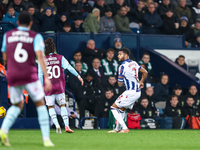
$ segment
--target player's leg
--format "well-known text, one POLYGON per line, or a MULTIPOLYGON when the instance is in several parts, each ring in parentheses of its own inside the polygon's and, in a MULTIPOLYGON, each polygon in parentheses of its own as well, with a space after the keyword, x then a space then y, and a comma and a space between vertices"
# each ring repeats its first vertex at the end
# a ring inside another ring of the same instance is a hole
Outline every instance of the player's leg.
MULTIPOLYGON (((125 116, 125 112, 126 108, 122 107, 123 108, 119 109, 121 113, 121 114, 124 121, 125 116)), ((116 128, 114 129, 118 132, 120 132, 121 128, 121 126, 117 120, 116 128)))
POLYGON ((49 117, 47 109, 44 102, 44 91, 42 86, 39 80, 35 82, 29 83, 25 85, 25 88, 26 90, 30 95, 35 104, 38 116, 38 120, 40 125, 40 127, 42 134, 43 139, 43 143, 45 147, 52 147, 55 145, 51 142, 50 138, 50 134, 49 136, 50 130, 49 117))
POLYGON ((55 105, 55 101, 56 97, 54 93, 53 95, 45 96, 46 106, 47 104, 48 108, 49 114, 56 128, 56 133, 62 133, 61 130, 61 128, 58 122, 58 121, 54 105, 55 105))
POLYGON ((14 123, 21 111, 23 107, 22 98, 22 94, 23 86, 18 86, 16 87, 10 86, 9 90, 10 94, 10 100, 13 105, 9 108, 2 124, 0 132, 0 139, 3 145, 8 146, 10 146, 9 139, 8 141, 8 137, 7 135, 11 127, 14 123))
POLYGON ((60 93, 62 94, 57 94, 56 96, 56 100, 59 105, 61 110, 61 114, 63 121, 65 125, 65 131, 69 133, 74 133, 74 131, 70 129, 69 124, 69 119, 67 110, 65 104, 66 103, 65 98, 65 93, 60 93))

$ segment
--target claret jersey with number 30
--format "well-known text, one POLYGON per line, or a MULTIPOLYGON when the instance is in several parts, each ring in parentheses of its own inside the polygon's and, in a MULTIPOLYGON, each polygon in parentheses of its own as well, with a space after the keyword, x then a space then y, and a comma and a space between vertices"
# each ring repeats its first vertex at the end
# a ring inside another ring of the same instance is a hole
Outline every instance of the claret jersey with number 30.
POLYGON ((35 56, 36 58, 35 52, 38 51, 44 51, 44 43, 43 39, 41 35, 33 31, 32 31, 25 27, 19 27, 16 29, 14 29, 5 33, 3 39, 2 47, 1 51, 7 53, 7 76, 8 84, 11 86, 15 86, 24 85, 28 83, 34 82, 38 80, 37 69, 35 63, 35 56))
POLYGON ((140 91, 140 85, 138 76, 138 72, 141 68, 141 66, 137 64, 138 63, 129 59, 128 59, 124 61, 123 61, 119 68, 119 70, 118 77, 119 75, 118 81, 120 82, 124 82, 126 89, 127 90, 136 90, 137 92, 140 91), (121 77, 123 78, 120 78, 121 77))

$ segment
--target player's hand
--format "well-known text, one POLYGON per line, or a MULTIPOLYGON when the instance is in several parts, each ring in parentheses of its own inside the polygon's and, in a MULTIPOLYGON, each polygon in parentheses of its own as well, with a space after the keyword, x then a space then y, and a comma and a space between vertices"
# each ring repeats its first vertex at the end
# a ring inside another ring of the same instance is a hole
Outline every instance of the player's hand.
POLYGON ((144 88, 144 83, 140 82, 140 88, 144 88))
POLYGON ((45 78, 45 86, 44 90, 47 92, 51 91, 52 89, 52 85, 49 79, 47 78, 45 78))
POLYGON ((78 78, 81 83, 82 87, 84 83, 84 82, 82 78, 78 78))

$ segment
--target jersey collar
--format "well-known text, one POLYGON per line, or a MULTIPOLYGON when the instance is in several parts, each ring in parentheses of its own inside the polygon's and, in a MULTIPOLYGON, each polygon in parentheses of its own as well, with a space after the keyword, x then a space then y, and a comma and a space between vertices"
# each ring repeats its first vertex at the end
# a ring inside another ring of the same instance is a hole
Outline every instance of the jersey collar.
POLYGON ((122 64, 125 64, 127 62, 131 62, 131 60, 129 59, 127 59, 123 61, 122 64))
POLYGON ((20 26, 16 28, 20 30, 28 31, 30 29, 28 27, 24 27, 20 26))

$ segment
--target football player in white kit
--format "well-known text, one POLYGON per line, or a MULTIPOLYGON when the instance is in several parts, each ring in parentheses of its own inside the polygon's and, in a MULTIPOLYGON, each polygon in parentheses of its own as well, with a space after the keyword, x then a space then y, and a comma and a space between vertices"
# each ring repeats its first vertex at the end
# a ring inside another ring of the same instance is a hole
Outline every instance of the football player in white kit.
POLYGON ((122 61, 122 63, 119 67, 118 80, 118 84, 120 87, 124 85, 125 85, 126 89, 118 98, 111 107, 111 110, 114 116, 117 121, 117 124, 115 129, 107 132, 108 133, 128 133, 129 131, 124 121, 123 120, 125 116, 125 111, 127 108, 132 109, 135 101, 140 98, 141 92, 141 88, 145 87, 144 86, 143 82, 144 82, 147 76, 147 71, 136 62, 129 59, 130 50, 129 49, 125 47, 118 51, 118 57, 119 61, 122 61), (139 82, 138 76, 138 72, 142 73, 142 77, 140 81, 139 82), (122 127, 122 131, 121 129, 122 127))

